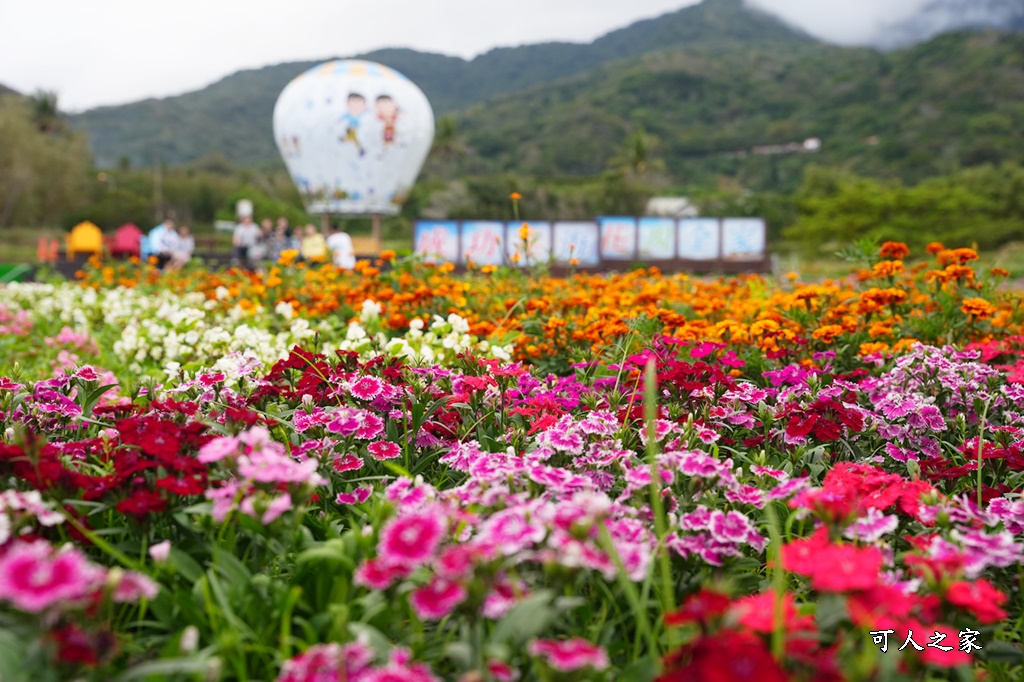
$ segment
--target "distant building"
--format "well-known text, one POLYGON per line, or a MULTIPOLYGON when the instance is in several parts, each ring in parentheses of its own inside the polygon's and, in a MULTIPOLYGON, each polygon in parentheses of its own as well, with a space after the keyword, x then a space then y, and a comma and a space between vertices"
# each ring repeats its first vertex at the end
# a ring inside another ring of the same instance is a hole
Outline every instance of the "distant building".
POLYGON ((697 206, 690 202, 689 198, 681 197, 652 197, 646 206, 645 215, 652 216, 679 218, 685 218, 696 217, 700 214, 697 206))

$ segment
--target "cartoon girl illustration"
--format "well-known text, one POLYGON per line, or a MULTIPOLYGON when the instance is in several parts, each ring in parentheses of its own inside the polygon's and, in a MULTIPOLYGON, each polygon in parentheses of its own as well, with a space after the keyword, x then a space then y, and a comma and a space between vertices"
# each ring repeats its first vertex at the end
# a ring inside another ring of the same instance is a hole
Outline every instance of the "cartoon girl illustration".
POLYGON ((396 122, 399 114, 399 110, 390 95, 380 95, 376 100, 376 113, 377 117, 383 124, 383 142, 385 147, 391 145, 395 142, 396 132, 396 122))

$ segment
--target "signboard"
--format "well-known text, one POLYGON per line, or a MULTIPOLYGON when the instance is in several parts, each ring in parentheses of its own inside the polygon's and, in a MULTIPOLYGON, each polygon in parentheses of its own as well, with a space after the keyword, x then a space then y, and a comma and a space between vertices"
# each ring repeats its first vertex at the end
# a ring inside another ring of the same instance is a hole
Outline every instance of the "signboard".
POLYGON ((459 262, 466 263, 466 259, 476 265, 499 265, 503 263, 503 257, 505 249, 505 223, 493 221, 464 221, 462 225, 462 246, 459 262))
POLYGON ((544 264, 550 260, 552 245, 552 228, 550 222, 507 222, 506 243, 509 262, 522 267, 529 265, 544 264))
POLYGON ((678 220, 678 246, 677 257, 684 260, 714 260, 719 258, 719 220, 714 218, 692 218, 678 220))
POLYGON ((760 218, 727 218, 723 220, 722 243, 722 256, 724 260, 737 261, 761 260, 764 256, 766 245, 766 225, 764 220, 760 218))
POLYGON ((597 266, 600 262, 598 225, 593 222, 556 222, 554 226, 553 255, 556 262, 560 264, 568 264, 574 257, 580 266, 597 266))
POLYGON ((600 217, 598 220, 600 227, 601 242, 600 247, 601 258, 607 260, 631 261, 635 260, 636 252, 637 222, 635 218, 629 217, 600 217))
POLYGON ((645 217, 639 219, 639 260, 670 260, 676 256, 676 220, 671 218, 645 217))
POLYGON ((459 227, 456 221, 418 221, 415 226, 414 239, 414 252, 429 263, 456 263, 459 258, 459 227))

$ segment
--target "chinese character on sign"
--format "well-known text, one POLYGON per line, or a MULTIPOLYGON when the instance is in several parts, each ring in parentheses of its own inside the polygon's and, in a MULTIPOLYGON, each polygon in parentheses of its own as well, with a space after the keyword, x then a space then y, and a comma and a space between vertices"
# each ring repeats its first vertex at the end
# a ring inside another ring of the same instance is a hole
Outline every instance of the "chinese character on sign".
POLYGON ((976 639, 980 634, 979 632, 967 629, 959 633, 960 645, 959 650, 965 653, 972 653, 973 650, 979 650, 983 648, 976 643, 976 639))
POLYGON ((946 634, 936 630, 930 638, 929 646, 946 652, 954 650, 952 646, 944 646, 940 643, 946 638, 946 634))
POLYGON ((872 637, 874 645, 881 645, 880 651, 886 654, 888 645, 888 634, 894 634, 895 630, 887 630, 873 631, 869 633, 872 637))
POLYGON ((909 645, 911 645, 919 651, 923 651, 925 647, 919 646, 913 638, 913 631, 909 630, 906 640, 899 650, 902 651, 909 645))

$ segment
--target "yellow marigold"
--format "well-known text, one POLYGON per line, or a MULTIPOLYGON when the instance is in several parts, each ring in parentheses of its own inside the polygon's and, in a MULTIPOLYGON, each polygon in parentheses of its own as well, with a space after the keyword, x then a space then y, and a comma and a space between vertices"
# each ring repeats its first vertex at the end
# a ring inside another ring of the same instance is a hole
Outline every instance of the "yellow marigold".
POLYGON ((880 262, 875 264, 872 269, 872 273, 874 277, 892 277, 903 272, 905 268, 902 260, 890 260, 880 262))
POLYGON ((531 229, 528 223, 524 222, 518 230, 518 235, 521 240, 526 241, 530 239, 531 233, 531 229))
POLYGON ((299 251, 294 249, 288 249, 281 252, 278 261, 280 265, 286 266, 294 264, 295 261, 299 254, 299 251))
POLYGON ((986 319, 995 314, 997 308, 984 299, 978 298, 965 298, 962 303, 961 310, 966 314, 974 317, 978 319, 986 319))
POLYGON ((881 258, 898 259, 904 259, 910 252, 908 247, 905 243, 892 241, 886 241, 881 246, 879 255, 881 258))
POLYGON ((481 268, 481 273, 486 274, 494 273, 497 269, 497 267, 493 265, 486 265, 481 268))
POLYGON ((835 324, 831 324, 827 325, 824 325, 815 330, 812 335, 815 338, 827 344, 831 343, 836 338, 844 334, 845 330, 842 326, 835 324))

